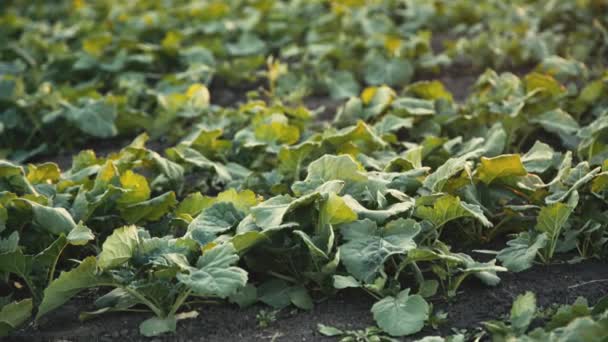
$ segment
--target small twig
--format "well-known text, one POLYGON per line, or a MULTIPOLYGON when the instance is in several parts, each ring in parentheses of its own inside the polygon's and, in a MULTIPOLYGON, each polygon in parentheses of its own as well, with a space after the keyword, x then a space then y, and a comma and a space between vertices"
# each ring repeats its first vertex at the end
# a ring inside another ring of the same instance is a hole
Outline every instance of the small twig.
POLYGON ((593 280, 585 282, 575 285, 569 286, 568 289, 571 289, 586 285, 587 285, 600 282, 608 282, 608 279, 596 279, 598 280, 593 280))

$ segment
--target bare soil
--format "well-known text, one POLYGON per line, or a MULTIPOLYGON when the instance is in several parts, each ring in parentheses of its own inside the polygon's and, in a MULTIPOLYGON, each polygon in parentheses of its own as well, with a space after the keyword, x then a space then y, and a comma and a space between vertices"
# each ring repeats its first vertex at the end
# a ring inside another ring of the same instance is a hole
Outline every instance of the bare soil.
MULTIPOLYGON (((150 316, 145 314, 131 313, 109 314, 93 320, 82 322, 78 321, 78 313, 83 310, 91 310, 92 300, 83 297, 75 299, 52 314, 38 326, 29 325, 5 341, 87 341, 238 341, 331 341, 332 339, 321 336, 316 329, 318 323, 335 326, 342 329, 362 329, 374 324, 370 309, 374 301, 362 291, 346 291, 337 296, 317 303, 311 311, 302 311, 288 308, 279 313, 278 319, 266 328, 259 328, 256 313, 268 307, 256 305, 246 309, 240 309, 234 305, 219 303, 195 308, 200 314, 197 318, 180 321, 176 334, 149 339, 141 336, 137 330, 139 323, 150 316)), ((566 304, 574 302, 578 296, 584 296, 592 304, 608 293, 608 264, 599 261, 590 260, 575 264, 564 263, 545 266, 537 266, 525 272, 501 274, 502 281, 497 287, 487 287, 472 277, 463 285, 460 293, 449 302, 440 297, 432 301, 436 309, 448 312, 448 321, 436 331, 428 327, 417 336, 450 334, 452 328, 472 330, 478 327, 480 322, 504 317, 509 311, 515 297, 527 291, 536 292, 539 306, 544 307, 557 303, 566 304)))

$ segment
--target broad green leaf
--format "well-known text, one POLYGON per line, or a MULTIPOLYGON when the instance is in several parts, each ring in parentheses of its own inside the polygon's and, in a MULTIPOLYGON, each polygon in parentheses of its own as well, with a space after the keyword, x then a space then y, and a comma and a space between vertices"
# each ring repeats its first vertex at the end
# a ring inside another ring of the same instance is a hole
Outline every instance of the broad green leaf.
POLYGON ((390 86, 403 85, 410 81, 413 74, 413 68, 408 60, 394 58, 388 60, 379 55, 370 55, 370 58, 366 59, 364 67, 364 77, 366 82, 371 85, 381 85, 385 84, 390 86))
POLYGON ((63 208, 56 208, 45 206, 29 200, 19 199, 19 201, 22 201, 32 208, 33 218, 34 223, 41 228, 55 235, 67 234, 76 227, 76 224, 67 210, 63 208))
POLYGON ((157 221, 162 217, 172 208, 177 204, 175 192, 168 192, 164 194, 146 201, 133 204, 122 209, 122 217, 130 224, 139 222, 143 220, 148 221, 157 221))
POLYGON ((572 116, 561 109, 558 109, 546 112, 537 117, 530 120, 535 123, 539 123, 543 128, 550 132, 559 134, 563 134, 567 135, 576 134, 580 128, 578 123, 572 116))
POLYGON ((533 237, 526 233, 521 233, 514 239, 507 242, 507 247, 502 250, 498 253, 497 258, 503 265, 513 272, 520 272, 530 268, 539 250, 545 247, 548 241, 547 236, 545 233, 533 237))
POLYGON ((405 289, 399 293, 396 297, 389 296, 375 303, 371 310, 375 320, 380 328, 392 336, 402 336, 414 334, 419 331, 424 327, 424 323, 428 318, 430 309, 428 304, 421 295, 409 295, 410 289, 405 289))
POLYGON ((378 135, 383 136, 386 134, 395 132, 403 128, 412 128, 415 121, 411 118, 403 118, 396 116, 392 114, 388 114, 383 117, 380 121, 376 123, 373 127, 375 131, 378 135))
POLYGON ((273 197, 263 202, 256 206, 251 208, 251 213, 255 222, 255 224, 265 230, 279 227, 283 222, 284 216, 296 208, 303 206, 309 205, 321 197, 318 192, 314 192, 299 198, 295 199, 288 195, 281 195, 273 197))
POLYGON ((333 275, 333 284, 334 288, 338 289, 351 288, 357 288, 361 287, 361 284, 354 277, 350 276, 333 275))
POLYGON ((515 300, 511 309, 510 316, 510 320, 513 327, 519 334, 525 333, 536 314, 536 298, 533 292, 528 291, 524 294, 518 296, 515 300))
POLYGON ((230 240, 234 247, 237 252, 241 254, 245 253, 251 248, 252 248, 258 244, 265 242, 270 241, 267 235, 264 234, 257 231, 249 231, 236 234, 230 240))
POLYGON ((448 195, 444 195, 436 200, 432 206, 417 206, 415 213, 416 216, 429 221, 436 227, 441 227, 449 221, 463 217, 472 217, 476 219, 486 227, 493 225, 485 216, 479 207, 479 206, 462 202, 459 197, 448 195))
POLYGON ((0 337, 8 336, 11 332, 15 330, 24 323, 31 317, 33 307, 33 303, 32 299, 24 299, 17 302, 13 302, 3 306, 0 310, 0 337))
POLYGON ((157 336, 166 333, 171 332, 175 332, 177 324, 177 320, 174 315, 162 318, 160 317, 154 317, 144 320, 139 326, 139 331, 143 336, 150 337, 157 336))
POLYGON ((545 171, 553 164, 554 150, 548 145, 540 141, 536 141, 535 143, 526 154, 522 156, 521 160, 526 170, 529 172, 543 173, 545 171))
POLYGON ((33 264, 33 256, 29 255, 24 255, 21 249, 19 248, 11 252, 0 254, 0 271, 14 274, 23 279, 30 284, 32 280, 30 276, 32 270, 33 264))
POLYGON ((331 326, 324 325, 319 323, 317 326, 317 331, 321 334, 325 336, 332 337, 339 336, 344 334, 344 331, 341 330, 331 326))
POLYGON ((339 247, 340 251, 341 259, 347 270, 351 275, 360 280, 366 282, 371 282, 382 268, 385 262, 391 255, 400 254, 405 254, 410 250, 415 248, 416 244, 413 239, 420 231, 420 226, 414 220, 408 219, 400 219, 389 222, 384 228, 378 228, 376 224, 372 221, 367 219, 363 220, 341 225, 341 231, 344 238, 348 241, 339 247))
POLYGON ((391 105, 394 110, 398 113, 408 115, 417 116, 434 115, 436 112, 434 102, 430 100, 426 100, 408 97, 401 97, 394 100, 391 105))
POLYGON ((308 166, 308 174, 305 180, 293 184, 292 188, 295 194, 299 195, 311 192, 321 185, 332 180, 340 180, 348 182, 362 182, 367 180, 367 178, 359 166, 351 156, 347 155, 333 156, 335 155, 326 155, 313 162, 308 166))
POLYGON ((433 192, 438 192, 442 191, 443 187, 449 179, 457 174, 464 169, 467 160, 476 157, 485 151, 482 150, 477 150, 459 157, 448 159, 445 163, 440 166, 424 180, 423 185, 425 188, 433 192))
POLYGON ((81 291, 88 288, 112 284, 110 279, 97 273, 97 266, 95 257, 86 257, 78 266, 67 272, 62 272, 58 278, 51 282, 49 286, 45 289, 43 299, 38 309, 36 320, 47 314, 51 311, 59 307, 81 291))
POLYGON ((574 210, 566 204, 558 202, 542 208, 541 209, 538 215, 535 229, 540 232, 546 234, 550 242, 558 238, 571 213, 574 210))
POLYGON ((251 284, 247 284, 247 285, 229 297, 230 302, 235 303, 241 308, 245 308, 250 306, 254 304, 258 301, 258 292, 256 287, 251 284))
POLYGON ((360 91, 360 85, 356 80, 351 72, 347 71, 337 71, 327 75, 324 80, 324 82, 327 87, 329 91, 330 97, 334 99, 342 99, 351 97, 357 95, 360 91))
POLYGON ((81 131, 94 137, 105 138, 116 136, 118 132, 115 122, 117 115, 115 107, 103 101, 91 101, 80 108, 72 107, 65 112, 66 118, 79 128, 81 131))
POLYGON ((298 127, 293 125, 290 125, 287 117, 281 114, 274 114, 263 119, 255 125, 254 134, 256 138, 262 141, 270 143, 282 143, 290 145, 296 143, 300 137, 300 131, 298 127))
POLYGON ((565 189, 559 188, 550 195, 545 198, 545 202, 548 204, 553 204, 565 200, 569 196, 574 193, 580 188, 594 179, 595 176, 600 173, 601 169, 600 166, 590 171, 586 162, 582 162, 573 169, 567 170, 565 179, 563 180, 569 187, 565 189))
POLYGON ((518 176, 523 176, 527 175, 527 172, 523 165, 519 155, 515 154, 511 154, 507 155, 503 155, 491 158, 481 157, 480 164, 477 170, 477 176, 483 183, 490 184, 495 180, 503 177, 518 176))
POLYGON ((572 321, 567 325, 565 327, 559 328, 552 332, 546 339, 549 341, 604 341, 608 336, 608 328, 605 319, 596 321, 589 317, 581 317, 572 321))
POLYGON ((234 247, 230 244, 223 244, 206 251, 199 259, 196 268, 192 268, 187 274, 181 273, 177 275, 178 280, 190 288, 194 293, 204 296, 214 296, 222 298, 228 297, 236 293, 240 289, 246 285, 248 277, 246 272, 242 269, 235 266, 230 266, 237 262, 239 258, 234 247))
POLYGON ((550 322, 547 324, 547 328, 552 330, 568 325, 572 321, 580 317, 590 316, 592 311, 589 306, 587 300, 583 297, 578 297, 575 302, 571 305, 561 305, 555 313, 551 318, 550 322))
POLYGON ((282 309, 292 304, 301 309, 308 310, 312 308, 312 300, 304 287, 300 285, 295 285, 291 286, 281 279, 273 279, 264 283, 258 288, 259 300, 264 303, 276 309, 282 309))
POLYGON ((126 226, 114 230, 113 234, 108 237, 103 244, 102 249, 98 256, 98 267, 102 269, 110 269, 121 265, 128 261, 133 255, 136 248, 140 242, 137 229, 134 225, 126 226))
POLYGON ((209 207, 204 210, 192 221, 188 227, 188 236, 189 236, 203 244, 212 240, 216 237, 217 234, 224 232, 236 226, 245 216, 242 212, 238 211, 232 203, 226 202, 218 202, 209 207))
POLYGON ((345 153, 353 155, 357 152, 369 153, 369 152, 385 148, 387 144, 381 137, 377 135, 373 129, 362 120, 358 120, 354 126, 346 127, 332 134, 324 134, 324 142, 331 144, 340 153, 345 153))
POLYGON ((379 223, 381 223, 392 217, 408 212, 414 207, 414 203, 413 199, 408 198, 403 202, 398 202, 387 207, 388 208, 374 210, 366 208, 350 195, 347 195, 342 198, 345 204, 361 219, 369 219, 379 223))
POLYGON ((67 236, 67 241, 72 245, 81 246, 87 244, 89 241, 94 240, 95 237, 92 231, 81 223, 79 223, 75 228, 71 230, 67 236))

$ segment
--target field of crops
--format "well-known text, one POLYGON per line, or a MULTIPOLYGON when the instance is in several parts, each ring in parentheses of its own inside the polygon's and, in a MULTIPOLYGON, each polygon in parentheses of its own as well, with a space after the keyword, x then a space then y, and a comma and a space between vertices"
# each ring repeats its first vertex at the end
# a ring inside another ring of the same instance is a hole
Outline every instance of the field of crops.
POLYGON ((94 0, 21 1, 0 0, 0 339, 10 341, 359 341, 608 341, 608 0, 94 0))

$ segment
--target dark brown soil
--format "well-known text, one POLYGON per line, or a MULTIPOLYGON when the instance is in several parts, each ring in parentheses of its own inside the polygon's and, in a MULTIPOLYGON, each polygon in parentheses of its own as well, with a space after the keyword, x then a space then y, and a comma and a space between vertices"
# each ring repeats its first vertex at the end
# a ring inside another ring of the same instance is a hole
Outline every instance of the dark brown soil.
MULTIPOLYGON (((265 329, 259 327, 255 315, 265 307, 258 305, 243 310, 228 304, 209 305, 197 308, 200 314, 198 318, 181 321, 176 334, 163 336, 155 339, 146 339, 138 334, 137 325, 149 316, 138 313, 110 314, 91 321, 79 322, 77 317, 80 310, 90 309, 90 302, 78 298, 59 309, 38 327, 28 326, 5 340, 12 341, 190 341, 316 341, 332 340, 320 335, 316 329, 318 322, 344 329, 361 329, 374 324, 370 311, 373 300, 363 292, 349 291, 319 303, 309 312, 285 309, 278 315, 278 319, 265 329)), ((473 330, 483 321, 500 318, 507 314, 514 298, 525 291, 536 292, 539 306, 548 306, 554 303, 564 304, 573 302, 579 296, 584 296, 593 304, 608 292, 608 265, 602 262, 590 260, 577 264, 559 264, 547 266, 537 266, 530 270, 516 274, 507 273, 501 276, 503 280, 497 287, 486 287, 473 278, 465 283, 457 297, 448 302, 441 298, 433 300, 435 309, 449 312, 448 320, 437 332, 428 327, 418 336, 449 334, 452 328, 473 330)))

